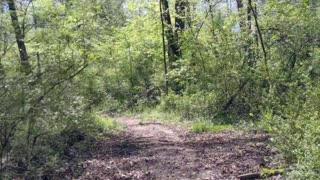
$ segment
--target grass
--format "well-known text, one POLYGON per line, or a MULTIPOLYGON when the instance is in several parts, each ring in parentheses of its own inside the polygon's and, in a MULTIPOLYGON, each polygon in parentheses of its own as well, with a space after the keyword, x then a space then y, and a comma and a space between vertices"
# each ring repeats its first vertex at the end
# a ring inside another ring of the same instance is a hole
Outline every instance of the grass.
POLYGON ((233 126, 231 125, 220 125, 214 124, 210 122, 204 121, 197 121, 192 123, 191 131, 195 133, 213 132, 219 132, 224 131, 231 130, 233 126))
POLYGON ((140 113, 136 114, 133 114, 138 116, 140 120, 139 123, 139 125, 143 125, 147 123, 155 123, 160 122, 163 124, 168 124, 187 127, 186 122, 182 122, 181 117, 178 115, 174 113, 166 113, 162 112, 157 108, 149 108, 151 109, 146 109, 146 110, 140 113))
POLYGON ((138 115, 140 120, 138 125, 143 125, 150 122, 160 122, 165 124, 169 124, 182 127, 189 129, 194 133, 215 132, 227 131, 233 129, 233 126, 229 124, 216 124, 206 120, 185 121, 183 121, 179 115, 180 114, 172 113, 165 113, 156 108, 150 108, 152 109, 147 109, 138 115))
POLYGON ((138 124, 140 125, 144 125, 146 123, 142 120, 140 120, 138 124))
POLYGON ((144 111, 140 114, 142 119, 144 119, 146 121, 173 121, 175 122, 180 121, 180 117, 176 114, 172 113, 165 113, 161 112, 158 108, 151 108, 153 109, 148 109, 144 111))
POLYGON ((108 117, 101 115, 97 114, 96 116, 95 114, 95 121, 98 126, 99 130, 103 133, 110 133, 118 131, 122 131, 123 128, 122 127, 118 122, 108 117))

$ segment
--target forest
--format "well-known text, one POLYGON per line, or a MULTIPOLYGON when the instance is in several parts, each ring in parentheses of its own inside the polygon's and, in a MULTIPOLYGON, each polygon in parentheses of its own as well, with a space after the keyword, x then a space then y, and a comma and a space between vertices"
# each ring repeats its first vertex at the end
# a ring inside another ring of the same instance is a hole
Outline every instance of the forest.
POLYGON ((0 0, 0 179, 205 179, 320 179, 320 0, 0 0))

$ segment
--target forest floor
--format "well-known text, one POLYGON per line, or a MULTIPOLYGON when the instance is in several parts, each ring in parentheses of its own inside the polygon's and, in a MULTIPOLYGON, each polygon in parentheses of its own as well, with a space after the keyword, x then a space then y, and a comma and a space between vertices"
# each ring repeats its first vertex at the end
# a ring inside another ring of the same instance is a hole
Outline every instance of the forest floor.
MULTIPOLYGON (((103 139, 95 143, 90 153, 90 157, 82 162, 83 170, 79 179, 162 179, 166 180, 175 179, 237 179, 238 175, 255 172, 259 172, 264 166, 273 168, 271 161, 276 155, 266 144, 268 137, 266 134, 242 133, 232 131, 226 132, 196 134, 190 132, 184 128, 166 124, 156 123, 140 123, 139 118, 133 117, 119 117, 114 119, 126 126, 126 131, 121 134, 103 139)), ((281 179, 279 175, 271 179, 281 179)))

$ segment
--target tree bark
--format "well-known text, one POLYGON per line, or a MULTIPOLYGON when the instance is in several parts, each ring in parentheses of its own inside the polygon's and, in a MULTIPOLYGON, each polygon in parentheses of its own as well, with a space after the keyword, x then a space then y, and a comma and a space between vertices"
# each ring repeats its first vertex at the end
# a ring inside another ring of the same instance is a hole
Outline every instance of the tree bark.
MULTIPOLYGON (((247 2, 246 7, 243 1, 244 0, 236 0, 237 4, 237 8, 239 13, 240 21, 239 23, 241 32, 244 33, 245 37, 250 37, 251 34, 255 33, 252 28, 252 18, 253 12, 250 6, 252 4, 252 0, 247 0, 247 2), (245 11, 244 13, 244 8, 246 8, 245 11)), ((251 47, 254 41, 252 38, 246 38, 244 46, 244 50, 246 55, 244 63, 248 64, 249 67, 254 67, 255 63, 253 52, 251 47)))
POLYGON ((21 68, 22 72, 26 73, 27 74, 31 73, 31 67, 26 47, 24 40, 24 35, 20 26, 19 23, 17 12, 17 11, 14 0, 7 0, 8 5, 9 7, 10 15, 12 23, 13 28, 14 28, 16 40, 20 57, 21 68))
MULTIPOLYGON (((165 35, 167 39, 168 45, 168 65, 169 69, 173 70, 179 68, 175 62, 182 56, 177 29, 182 28, 186 27, 185 26, 184 22, 180 22, 184 19, 178 19, 178 21, 174 26, 171 19, 171 15, 169 9, 169 5, 168 0, 160 0, 160 2, 162 6, 162 16, 164 23, 167 27, 165 29, 165 35)), ((180 83, 178 82, 173 82, 173 81, 169 83, 170 87, 174 90, 176 94, 180 93, 180 92, 182 88, 180 83)), ((178 5, 176 4, 176 9, 179 9, 178 5)), ((181 2, 178 0, 176 3, 177 3, 181 2)))
POLYGON ((178 32, 179 31, 184 30, 185 28, 185 22, 186 12, 187 4, 186 0, 176 0, 175 6, 175 10, 177 15, 175 18, 175 26, 178 32))
POLYGON ((169 66, 172 70, 173 69, 175 68, 173 64, 181 57, 181 51, 180 47, 178 43, 178 39, 177 34, 176 34, 172 24, 171 17, 169 9, 169 5, 168 0, 161 0, 163 11, 162 16, 163 14, 163 18, 167 26, 166 31, 166 35, 168 43, 168 50, 169 66))
POLYGON ((167 67, 166 53, 165 38, 165 28, 164 24, 163 11, 162 4, 160 1, 160 13, 162 29, 162 37, 163 49, 163 53, 164 71, 165 87, 165 94, 168 95, 168 89, 169 87, 167 75, 168 72, 167 67))
MULTIPOLYGON (((243 1, 241 0, 236 0, 237 4, 237 8, 241 19, 242 15, 241 11, 244 6, 243 1)), ((241 20, 240 21, 239 23, 240 27, 241 30, 245 28, 242 28, 245 26, 245 22, 241 20)))

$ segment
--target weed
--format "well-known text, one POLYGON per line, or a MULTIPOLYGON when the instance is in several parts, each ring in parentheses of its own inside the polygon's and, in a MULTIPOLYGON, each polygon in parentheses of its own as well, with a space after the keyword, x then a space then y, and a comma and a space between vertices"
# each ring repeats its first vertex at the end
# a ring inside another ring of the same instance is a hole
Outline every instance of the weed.
POLYGON ((140 125, 144 125, 145 124, 143 120, 140 120, 138 124, 140 125))
POLYGON ((220 125, 214 124, 210 122, 204 121, 196 121, 198 122, 193 122, 191 131, 195 133, 212 132, 218 132, 222 131, 231 130, 232 128, 232 126, 230 125, 220 125))
POLYGON ((115 121, 116 120, 111 119, 108 117, 107 117, 100 115, 96 114, 98 115, 95 115, 95 122, 98 127, 100 131, 100 132, 104 133, 108 133, 113 132, 119 130, 121 130, 121 128, 120 124, 115 121))

